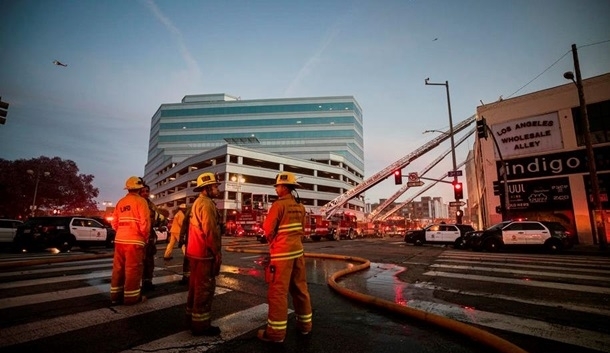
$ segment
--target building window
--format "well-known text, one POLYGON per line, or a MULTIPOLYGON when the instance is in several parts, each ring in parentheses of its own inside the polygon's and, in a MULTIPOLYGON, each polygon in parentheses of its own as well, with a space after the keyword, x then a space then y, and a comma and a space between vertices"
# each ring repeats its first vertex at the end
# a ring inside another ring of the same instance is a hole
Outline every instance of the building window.
MULTIPOLYGON (((587 113, 589 121, 591 136, 591 140, 592 144, 597 144, 610 142, 610 100, 597 103, 587 104, 587 113)), ((583 127, 581 123, 580 107, 576 107, 572 109, 572 114, 574 121, 575 131, 579 147, 580 146, 585 146, 584 140, 583 127)))

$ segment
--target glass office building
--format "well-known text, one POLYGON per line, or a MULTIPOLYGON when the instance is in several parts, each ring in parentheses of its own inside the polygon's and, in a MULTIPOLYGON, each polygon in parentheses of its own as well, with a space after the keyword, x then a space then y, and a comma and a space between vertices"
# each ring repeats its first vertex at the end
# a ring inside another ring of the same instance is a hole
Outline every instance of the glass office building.
MULTIPOLYGON (((222 175, 229 184, 232 179, 245 180, 238 193, 234 195, 228 185, 223 185, 225 197, 221 204, 229 208, 237 208, 241 194, 260 192, 258 185, 252 183, 258 180, 268 188, 278 170, 289 170, 301 175, 309 176, 308 189, 313 192, 307 199, 311 207, 318 208, 361 182, 364 174, 364 148, 362 110, 353 96, 244 100, 224 94, 186 95, 180 103, 162 104, 152 118, 147 162, 144 177, 156 198, 155 203, 171 208, 182 202, 189 202, 195 195, 190 191, 198 174, 209 169, 222 175), (235 204, 230 203, 233 196, 235 204)), ((356 199, 347 206, 355 210, 360 210, 361 199, 356 199)))

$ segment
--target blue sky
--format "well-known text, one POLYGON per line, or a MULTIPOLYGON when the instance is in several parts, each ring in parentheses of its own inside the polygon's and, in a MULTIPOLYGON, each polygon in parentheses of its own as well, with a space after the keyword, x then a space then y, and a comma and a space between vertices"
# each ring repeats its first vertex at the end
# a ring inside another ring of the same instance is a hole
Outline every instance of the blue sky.
MULTIPOLYGON (((187 94, 227 93, 245 99, 353 95, 362 107, 364 116, 366 177, 374 174, 437 136, 423 130, 448 130, 447 100, 444 86, 424 86, 425 77, 440 84, 449 81, 454 124, 474 114, 481 101, 488 103, 564 84, 563 72, 573 70, 570 46, 577 43, 583 79, 610 72, 610 0, 519 0, 511 1, 481 0, 321 0, 293 1, 75 0, 71 1, 1 0, 2 16, 0 23, 0 97, 10 103, 8 122, 0 128, 0 158, 11 160, 44 156, 74 160, 82 173, 95 175, 94 186, 100 189, 98 200, 116 202, 124 193, 124 180, 131 175, 142 175, 147 156, 150 119, 161 104, 178 102, 187 94), (53 59, 66 63, 67 67, 52 65, 53 59)), ((366 192, 370 203, 390 196, 399 189, 390 178, 366 192)), ((443 145, 408 166, 403 173, 419 172, 449 146, 443 145)), ((452 199, 451 186, 442 183, 425 194, 452 199)), ((456 149, 458 163, 464 160, 475 140, 473 136, 456 149)), ((450 156, 427 176, 436 178, 451 170, 450 156)), ((399 201, 411 197, 417 190, 409 190, 399 201)))

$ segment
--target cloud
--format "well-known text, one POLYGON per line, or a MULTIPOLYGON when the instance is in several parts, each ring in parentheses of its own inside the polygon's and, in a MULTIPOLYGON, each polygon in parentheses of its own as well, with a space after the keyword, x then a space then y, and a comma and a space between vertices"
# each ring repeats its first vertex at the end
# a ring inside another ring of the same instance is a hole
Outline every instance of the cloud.
POLYGON ((197 62, 185 44, 181 31, 176 27, 168 17, 164 15, 156 4, 153 0, 144 0, 144 2, 156 17, 167 29, 176 39, 176 43, 180 50, 182 56, 187 65, 188 69, 192 72, 192 76, 197 77, 201 77, 201 71, 197 62))

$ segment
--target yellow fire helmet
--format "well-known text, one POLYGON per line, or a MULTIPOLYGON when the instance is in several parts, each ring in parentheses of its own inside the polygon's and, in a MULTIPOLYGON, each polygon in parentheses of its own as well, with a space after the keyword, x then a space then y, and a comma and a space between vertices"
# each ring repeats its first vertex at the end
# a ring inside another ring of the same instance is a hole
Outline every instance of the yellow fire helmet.
POLYGON ((144 187, 146 185, 145 184, 142 178, 137 176, 131 176, 126 180, 125 187, 126 190, 138 190, 144 187))
POLYGON ((282 172, 276 175, 276 182, 273 186, 282 185, 291 185, 296 187, 300 187, 300 184, 296 181, 297 179, 296 175, 294 173, 288 172, 282 172))
POLYGON ((212 185, 216 184, 216 185, 220 184, 213 173, 206 172, 199 175, 197 179, 197 185, 193 190, 193 191, 198 192, 202 191, 205 186, 212 185))

